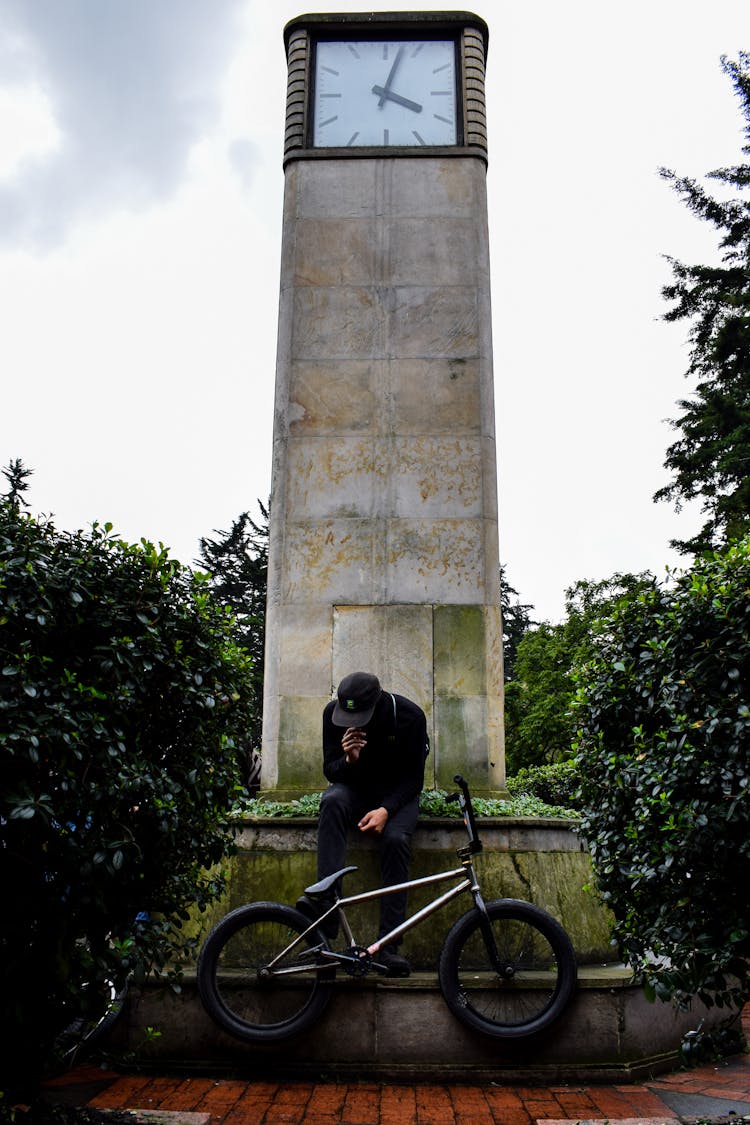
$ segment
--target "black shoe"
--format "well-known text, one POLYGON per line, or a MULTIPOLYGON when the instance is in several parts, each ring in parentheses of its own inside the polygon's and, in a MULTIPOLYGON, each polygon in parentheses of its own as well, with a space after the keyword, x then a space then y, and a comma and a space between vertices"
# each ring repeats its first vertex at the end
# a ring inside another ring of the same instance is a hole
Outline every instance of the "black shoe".
MULTIPOLYGON (((315 921, 333 905, 333 900, 317 900, 303 894, 296 902, 296 909, 312 921, 315 921)), ((331 914, 319 927, 328 939, 335 939, 338 934, 339 926, 337 914, 331 914)))
POLYGON ((386 968, 385 976, 393 978, 404 978, 410 976, 411 968, 409 963, 406 958, 388 949, 382 949, 376 954, 374 960, 378 964, 386 968))

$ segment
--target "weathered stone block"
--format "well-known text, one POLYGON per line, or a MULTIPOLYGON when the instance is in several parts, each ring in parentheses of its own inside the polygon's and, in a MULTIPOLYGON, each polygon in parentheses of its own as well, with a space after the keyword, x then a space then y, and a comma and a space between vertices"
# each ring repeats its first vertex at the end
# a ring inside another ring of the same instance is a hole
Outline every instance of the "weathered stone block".
POLYGON ((454 435, 481 432, 479 361, 475 358, 455 357, 447 360, 436 357, 431 359, 405 358, 400 360, 396 371, 391 372, 389 379, 393 404, 393 433, 400 434, 438 433, 446 432, 454 435))
POLYGON ((480 354, 477 297, 474 288, 446 287, 413 287, 403 286, 389 292, 386 308, 386 342, 387 354, 392 357, 438 357, 442 358, 473 357, 480 354))
POLYGON ((439 605, 434 608, 434 686, 436 695, 445 696, 479 695, 485 693, 487 686, 487 675, 485 617, 484 607, 476 605, 439 605))
POLYGON ((490 780, 488 758, 486 697, 463 695, 459 697, 436 694, 434 716, 438 787, 449 789, 453 787, 453 777, 458 773, 471 778, 476 793, 492 791, 495 787, 490 780))
POLYGON ((361 286, 373 284, 381 271, 378 265, 380 249, 377 229, 367 220, 337 217, 329 219, 304 219, 297 222, 294 246, 294 285, 299 286, 361 286))
POLYGON ((480 160, 436 159, 430 162, 429 176, 422 174, 419 167, 420 161, 407 159, 384 160, 383 181, 387 188, 383 193, 387 199, 388 213, 395 218, 403 216, 422 216, 436 219, 444 217, 463 217, 476 219, 486 212, 486 171, 480 160))
POLYGON ((398 517, 476 517, 481 515, 482 483, 482 452, 479 439, 445 435, 438 437, 424 435, 410 438, 401 438, 394 442, 391 487, 393 492, 392 513, 398 517))
POLYGON ((365 518, 382 514, 382 498, 388 475, 388 467, 379 444, 371 436, 322 436, 290 441, 287 494, 290 510, 302 514, 305 520, 334 517, 365 518))
POLYGON ((361 161, 343 160, 326 160, 313 163, 298 162, 293 169, 294 182, 290 181, 289 168, 286 173, 287 194, 294 197, 291 204, 295 218, 354 218, 376 215, 377 186, 379 181, 378 169, 371 163, 365 167, 361 161))
POLYGON ((386 595, 389 600, 422 602, 475 603, 483 597, 484 558, 481 525, 474 519, 395 519, 388 522, 386 595))
POLYGON ((292 365, 289 392, 289 422, 291 435, 309 432, 339 434, 374 430, 382 408, 379 394, 382 363, 375 360, 301 361, 292 365))
POLYGON ((432 710, 432 607, 428 605, 389 605, 335 606, 333 618, 333 680, 335 684, 350 671, 355 669, 371 671, 379 677, 385 690, 396 692, 414 700, 425 710, 430 731, 432 710))
POLYGON ((369 286, 334 288, 298 287, 294 290, 291 353, 293 359, 367 359, 383 355, 384 312, 377 293, 369 286))
POLYGON ((320 741, 321 713, 330 696, 326 695, 315 697, 286 695, 280 709, 277 788, 302 793, 311 792, 322 789, 322 775, 320 741))
POLYGON ((356 604, 371 604, 373 582, 377 580, 377 574, 373 572, 373 556, 377 546, 377 528, 368 519, 330 519, 305 523, 289 523, 285 530, 285 550, 287 557, 283 595, 285 601, 333 604, 346 601, 356 604))
POLYGON ((318 697, 330 691, 330 649, 331 611, 329 606, 317 604, 296 605, 287 603, 281 611, 276 632, 279 674, 278 678, 279 690, 283 696, 308 695, 318 697))
POLYGON ((476 285, 479 254, 476 236, 476 225, 471 219, 446 216, 441 219, 439 237, 436 237, 434 218, 414 218, 393 220, 388 226, 388 267, 381 280, 385 284, 397 286, 431 286, 438 277, 443 285, 458 286, 476 285))

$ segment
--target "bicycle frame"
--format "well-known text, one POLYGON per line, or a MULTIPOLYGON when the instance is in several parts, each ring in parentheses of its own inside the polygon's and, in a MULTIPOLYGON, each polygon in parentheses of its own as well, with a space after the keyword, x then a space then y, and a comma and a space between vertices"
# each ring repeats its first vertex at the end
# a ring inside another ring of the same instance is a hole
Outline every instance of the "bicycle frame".
MULTIPOLYGON (((366 955, 373 956, 382 948, 425 920, 455 898, 467 891, 471 892, 479 909, 484 911, 484 905, 471 861, 466 859, 463 866, 454 870, 441 872, 402 883, 367 891, 337 899, 332 906, 287 946, 266 966, 266 971, 274 971, 274 966, 314 932, 323 920, 338 911, 345 940, 350 948, 357 944, 345 913, 345 907, 378 899, 387 895, 460 878, 460 883, 427 904, 408 918, 401 924, 366 948, 366 955)), ((310 951, 331 962, 343 964, 352 959, 345 954, 315 946, 310 951)), ((296 973, 309 972, 310 964, 279 969, 273 975, 292 975, 296 973)), ((361 960, 362 954, 354 960, 361 960)))
POLYGON ((374 900, 393 894, 460 878, 460 883, 424 906, 398 926, 369 945, 355 957, 323 948, 319 944, 308 950, 333 963, 360 962, 363 958, 375 956, 380 950, 441 909, 448 903, 467 891, 471 892, 482 919, 481 926, 490 959, 498 972, 505 975, 505 967, 500 960, 487 919, 485 907, 471 857, 482 850, 467 785, 459 774, 454 779, 462 791, 449 798, 459 802, 468 838, 468 845, 458 851, 462 867, 336 899, 334 903, 277 955, 265 968, 265 972, 272 975, 290 975, 309 971, 309 964, 274 970, 275 966, 334 913, 338 914, 345 940, 349 948, 358 948, 345 912, 347 906, 374 900))

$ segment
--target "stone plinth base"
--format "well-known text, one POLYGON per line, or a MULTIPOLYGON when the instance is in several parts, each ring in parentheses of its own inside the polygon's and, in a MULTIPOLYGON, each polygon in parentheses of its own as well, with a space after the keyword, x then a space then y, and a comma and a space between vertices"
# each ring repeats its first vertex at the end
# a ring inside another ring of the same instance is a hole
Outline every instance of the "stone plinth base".
MULTIPOLYGON (((592 880, 589 856, 571 821, 499 818, 479 821, 484 848, 476 866, 485 898, 514 897, 534 902, 559 919, 571 937, 579 965, 579 988, 568 1010, 544 1036, 512 1046, 466 1029, 447 1009, 437 983, 436 965, 447 930, 458 915, 471 908, 471 896, 464 896, 405 936, 403 950, 415 971, 407 981, 338 976, 332 999, 321 1020, 304 1036, 272 1049, 245 1045, 220 1032, 204 1011, 189 973, 180 996, 154 985, 131 997, 127 1015, 115 1029, 115 1047, 134 1053, 139 1065, 210 1070, 260 1076, 363 1077, 386 1080, 515 1081, 632 1081, 675 1066, 682 1037, 704 1018, 706 1028, 723 1018, 722 1011, 695 1003, 692 1011, 680 1014, 664 1003, 649 1004, 624 967, 606 963, 614 956, 609 941, 610 917, 587 886, 592 880), (144 1050, 147 1027, 157 1028, 161 1036, 144 1050)), ((229 862, 227 895, 194 929, 197 940, 229 910, 245 902, 267 900, 294 903, 304 887, 316 879, 316 826, 314 821, 247 821, 239 838, 237 855, 229 862)), ((460 820, 420 820, 413 842, 412 876, 417 877, 456 867, 456 849, 467 839, 460 820)), ((347 877, 347 893, 378 886, 378 858, 371 840, 353 840, 349 858, 360 869, 347 877)), ((358 939, 376 936, 377 919, 371 908, 348 913, 358 939)), ((420 907, 436 890, 428 887, 410 897, 410 913, 420 907)))
POLYGON ((131 997, 127 1014, 114 1031, 114 1046, 138 1052, 138 1065, 228 1073, 247 1077, 366 1078, 375 1080, 557 1083, 576 1081, 632 1082, 675 1067, 682 1036, 705 1018, 706 1026, 723 1017, 696 1004, 690 1013, 681 1013, 662 1003, 650 1004, 622 966, 589 966, 579 970, 579 987, 571 1005, 558 1022, 544 1035, 519 1044, 505 1044, 469 1030, 456 1020, 445 1005, 434 974, 419 973, 404 981, 374 979, 337 981, 331 1002, 319 1022, 301 1037, 269 1048, 245 1045, 226 1035, 213 1024, 201 1006, 194 980, 187 980, 179 997, 155 986, 131 997), (148 1026, 157 1028, 162 1035, 142 1053, 148 1026))

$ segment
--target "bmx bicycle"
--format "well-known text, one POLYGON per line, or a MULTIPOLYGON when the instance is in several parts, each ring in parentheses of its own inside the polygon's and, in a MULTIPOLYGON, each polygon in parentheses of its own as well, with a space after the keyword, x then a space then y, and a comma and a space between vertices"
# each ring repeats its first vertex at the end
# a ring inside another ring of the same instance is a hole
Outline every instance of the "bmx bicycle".
POLYGON ((378 951, 464 893, 472 894, 474 905, 450 928, 439 956, 438 979, 447 1008, 466 1026, 500 1040, 519 1040, 538 1034, 550 1026, 563 1012, 576 989, 576 960, 570 939, 560 924, 536 905, 516 899, 483 900, 472 857, 482 850, 467 782, 458 773, 454 779, 460 790, 447 798, 459 803, 469 842, 457 850, 460 868, 340 898, 337 890, 342 878, 358 868, 349 866, 306 888, 308 898, 321 903, 321 913, 314 921, 292 906, 273 902, 254 902, 231 911, 209 932, 198 959, 197 980, 202 1003, 215 1023, 237 1039, 254 1044, 280 1043, 308 1029, 322 1014, 330 999, 338 969, 354 978, 387 971, 378 961, 378 951), (345 908, 389 894, 451 881, 456 883, 387 934, 365 946, 356 942, 345 908), (325 922, 336 916, 344 939, 344 949, 334 950, 326 934, 325 922), (322 903, 333 894, 333 905, 325 909, 322 903))

